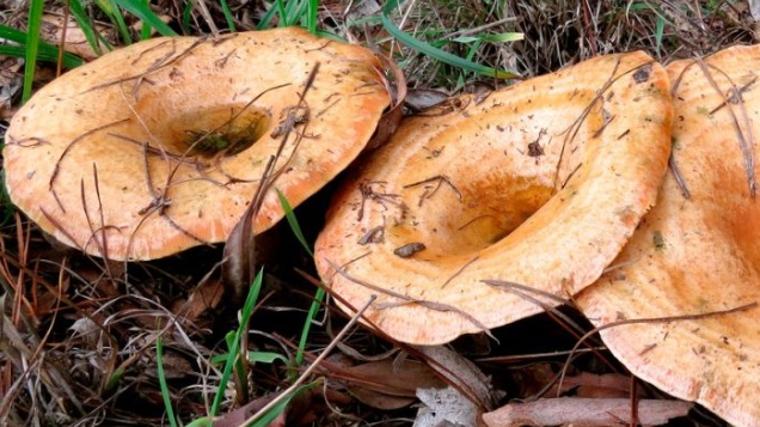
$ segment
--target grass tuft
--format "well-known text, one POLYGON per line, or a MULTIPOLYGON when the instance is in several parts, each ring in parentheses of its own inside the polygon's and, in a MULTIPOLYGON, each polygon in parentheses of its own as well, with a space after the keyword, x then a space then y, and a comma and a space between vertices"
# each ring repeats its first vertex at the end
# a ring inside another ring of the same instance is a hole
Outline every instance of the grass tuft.
POLYGON ((40 32, 44 0, 31 0, 30 3, 28 18, 28 26, 25 43, 25 61, 23 85, 22 96, 22 102, 26 102, 31 97, 36 68, 36 63, 38 56, 40 41, 40 32))
MULTIPOLYGON (((318 288, 310 305, 301 333, 298 344, 295 360, 297 366, 303 364, 305 350, 311 326, 323 302, 326 295, 324 289, 318 288)), ((285 214, 288 223, 293 233, 306 252, 313 258, 314 256, 313 252, 306 240, 304 236, 300 225, 288 200, 280 190, 277 190, 278 199, 285 214)))
POLYGON ((241 338, 247 331, 248 324, 260 292, 263 279, 263 268, 257 274, 250 288, 241 313, 239 326, 235 333, 234 339, 229 349, 230 356, 226 360, 221 379, 208 416, 213 417, 217 415, 228 383, 240 349, 241 338))
POLYGON ((163 36, 177 36, 178 34, 155 14, 150 7, 148 3, 137 0, 113 0, 122 8, 135 15, 142 20, 144 25, 146 24, 151 26, 163 36))
POLYGON ((163 402, 165 407, 166 415, 171 427, 177 427, 177 422, 172 405, 170 392, 167 383, 163 365, 163 339, 159 336, 156 341, 157 374, 158 378, 163 402))

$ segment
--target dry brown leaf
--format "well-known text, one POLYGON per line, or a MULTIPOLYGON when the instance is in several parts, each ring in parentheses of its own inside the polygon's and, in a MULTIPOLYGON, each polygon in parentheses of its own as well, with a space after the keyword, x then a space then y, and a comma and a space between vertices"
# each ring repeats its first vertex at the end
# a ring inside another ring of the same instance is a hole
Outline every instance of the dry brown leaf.
MULTIPOLYGON (((92 60, 99 56, 93 49, 88 42, 83 31, 72 17, 69 17, 66 27, 64 50, 81 57, 86 60, 92 60)), ((56 46, 60 45, 64 27, 64 16, 49 14, 42 16, 42 23, 40 31, 41 38, 45 41, 56 46)), ((94 24, 93 29, 102 35, 108 34, 108 28, 102 25, 94 24)))
POLYGON ((471 361, 445 346, 418 346, 414 348, 422 352, 430 360, 429 365, 447 380, 449 384, 463 391, 465 395, 486 410, 493 408, 494 404, 493 388, 489 378, 471 361))
POLYGON ((371 150, 375 149, 385 144, 398 127, 403 116, 403 105, 408 91, 405 75, 398 65, 390 58, 380 53, 375 54, 385 68, 380 72, 384 74, 384 78, 387 90, 391 97, 391 104, 383 114, 378 123, 374 134, 368 143, 366 149, 371 150))
POLYGON ((181 315, 190 321, 194 321, 207 310, 215 308, 219 304, 224 292, 224 288, 223 283, 219 280, 207 280, 192 290, 187 300, 178 302, 171 311, 176 315, 181 315))
POLYGON ((363 403, 376 408, 386 410, 397 409, 407 406, 416 400, 416 392, 418 388, 429 388, 444 387, 445 383, 438 378, 433 370, 423 363, 407 359, 397 362, 390 359, 381 361, 371 362, 348 367, 342 367, 332 362, 328 364, 323 363, 325 369, 330 370, 330 377, 343 381, 351 394, 363 403))
MULTIPOLYGON (((564 397, 543 399, 528 403, 511 403, 497 410, 483 415, 484 422, 490 427, 531 426, 561 425, 570 424, 588 426, 602 426, 625 425, 631 424, 631 400, 626 398, 601 399, 564 397)), ((693 405, 688 402, 673 400, 639 400, 637 411, 637 423, 643 425, 659 425, 667 423, 671 418, 685 416, 693 405)))
POLYGON ((449 95, 439 90, 427 89, 413 89, 408 92, 405 101, 406 105, 414 111, 421 111, 437 105, 447 100, 449 95))

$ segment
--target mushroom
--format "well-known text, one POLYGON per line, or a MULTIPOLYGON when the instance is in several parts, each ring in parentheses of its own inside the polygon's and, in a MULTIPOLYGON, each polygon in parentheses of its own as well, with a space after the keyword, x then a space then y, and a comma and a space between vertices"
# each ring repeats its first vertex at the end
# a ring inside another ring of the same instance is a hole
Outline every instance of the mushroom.
POLYGON ((430 345, 447 342, 460 335, 500 326, 544 310, 540 304, 502 284, 515 283, 553 294, 572 294, 594 282, 618 253, 653 202, 666 168, 670 147, 671 108, 668 78, 663 68, 642 52, 595 58, 551 75, 535 78, 483 96, 465 95, 405 120, 389 143, 356 169, 335 196, 325 227, 316 241, 316 263, 319 274, 348 305, 362 306, 373 293, 380 297, 366 313, 367 320, 398 341, 430 345), (485 278, 503 281, 486 283, 485 278))
POLYGON ((733 47, 719 52, 704 60, 680 60, 666 67, 673 84, 674 113, 672 167, 663 184, 656 206, 642 221, 642 225, 607 273, 595 284, 579 295, 577 302, 593 323, 602 328, 601 336, 612 353, 637 376, 676 397, 700 403, 733 424, 760 426, 760 309, 756 305, 760 300, 760 202, 757 198, 758 148, 755 138, 760 134, 760 91, 757 80, 760 67, 760 50, 759 46, 733 47))
MULTIPOLYGON (((152 39, 115 51, 68 73, 38 91, 12 119, 3 153, 7 187, 12 201, 45 231, 64 243, 95 255, 117 260, 145 260, 167 256, 193 246, 224 241, 244 211, 270 158, 279 154, 275 169, 281 173, 274 184, 294 206, 310 196, 346 167, 366 146, 389 100, 379 60, 365 48, 318 38, 298 28, 240 33, 214 38, 177 37, 152 39)), ((275 191, 269 191, 254 224, 256 233, 267 229, 284 216, 275 191)))

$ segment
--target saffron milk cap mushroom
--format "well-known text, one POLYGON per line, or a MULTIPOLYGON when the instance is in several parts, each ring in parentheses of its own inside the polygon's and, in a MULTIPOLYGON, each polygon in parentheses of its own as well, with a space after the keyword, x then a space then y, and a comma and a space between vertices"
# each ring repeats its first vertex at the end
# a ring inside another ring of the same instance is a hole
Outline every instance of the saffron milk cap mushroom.
POLYGON ((280 173, 254 221, 254 230, 261 233, 284 216, 274 189, 279 189, 293 206, 305 200, 346 167, 365 147, 390 101, 380 60, 368 49, 319 38, 295 27, 264 31, 237 33, 214 38, 179 37, 151 39, 120 49, 71 71, 39 90, 13 117, 3 153, 6 184, 13 203, 56 239, 95 255, 118 260, 145 260, 166 256, 200 244, 224 241, 243 213, 270 158, 280 153, 275 167, 280 173))
POLYGON ((441 344, 464 334, 499 326, 542 311, 543 306, 504 287, 483 282, 490 279, 529 286, 537 291, 563 295, 572 294, 593 283, 626 243, 642 216, 655 201, 657 189, 665 172, 670 148, 671 107, 667 74, 649 55, 639 52, 595 58, 549 75, 528 80, 484 96, 464 95, 404 121, 389 143, 356 169, 338 192, 316 245, 316 265, 323 280, 349 304, 359 307, 374 293, 380 297, 365 314, 368 320, 395 339, 414 344, 441 344))
POLYGON ((656 205, 608 272, 600 280, 578 296, 578 304, 593 323, 602 328, 601 335, 610 351, 637 376, 676 397, 700 403, 735 425, 760 426, 760 309, 757 305, 760 300, 760 201, 757 196, 758 152, 757 138, 760 133, 760 90, 757 79, 760 68, 760 46, 737 46, 719 52, 703 60, 680 60, 666 67, 673 85, 674 113, 672 167, 665 180, 656 205))

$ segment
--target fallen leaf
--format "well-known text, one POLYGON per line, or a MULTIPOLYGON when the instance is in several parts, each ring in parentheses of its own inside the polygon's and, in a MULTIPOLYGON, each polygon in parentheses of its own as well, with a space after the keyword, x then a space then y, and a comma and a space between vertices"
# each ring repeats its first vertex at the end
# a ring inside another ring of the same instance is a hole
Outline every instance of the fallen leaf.
POLYGON ((202 314, 208 310, 215 308, 220 302, 224 292, 224 288, 223 283, 219 280, 210 279, 203 282, 194 288, 190 293, 189 297, 184 301, 178 301, 174 306, 172 311, 175 315, 182 316, 193 323, 202 314))
MULTIPOLYGON (((542 399, 527 403, 510 403, 501 408, 482 416, 484 422, 490 427, 532 426, 561 425, 570 424, 588 426, 615 426, 631 424, 631 400, 627 398, 597 399, 589 398, 563 397, 542 399)), ((673 400, 639 400, 637 411, 637 425, 661 425, 667 423, 670 419, 687 415, 693 405, 688 402, 673 400)))
POLYGON ((408 406, 417 400, 416 393, 418 388, 444 387, 445 383, 438 378, 433 370, 423 363, 408 359, 404 359, 399 362, 395 362, 389 358, 385 360, 344 367, 334 362, 322 362, 322 368, 330 378, 339 380, 345 384, 348 391, 356 398, 363 403, 378 409, 387 410, 397 409, 408 406))
POLYGON ((375 133, 367 144, 366 150, 373 150, 385 144, 398 127, 403 115, 403 109, 404 101, 407 95, 407 83, 404 74, 394 61, 381 53, 377 52, 376 56, 383 65, 383 70, 378 70, 385 82, 387 90, 391 98, 391 104, 381 117, 376 127, 375 133))
POLYGON ((405 102, 408 107, 414 111, 421 111, 439 104, 447 100, 448 96, 446 93, 441 91, 428 89, 413 89, 408 92, 405 102))
POLYGON ((470 427, 474 427, 477 423, 477 408, 472 402, 455 389, 449 386, 443 389, 418 389, 417 396, 424 405, 418 411, 413 427, 439 427, 443 426, 470 427))
POLYGON ((474 363, 452 350, 445 346, 419 346, 415 347, 433 362, 428 361, 429 366, 443 376, 449 384, 463 390, 468 397, 484 409, 488 410, 493 408, 495 400, 490 380, 474 363))
MULTIPOLYGON (((69 16, 66 26, 66 30, 64 46, 64 50, 74 54, 86 60, 92 60, 99 56, 86 39, 85 35, 73 17, 69 16)), ((47 14, 42 17, 42 22, 40 30, 41 39, 53 45, 59 46, 63 35, 64 23, 64 18, 60 15, 47 14)), ((92 29, 102 35, 106 35, 109 29, 105 26, 96 23, 92 29)))

